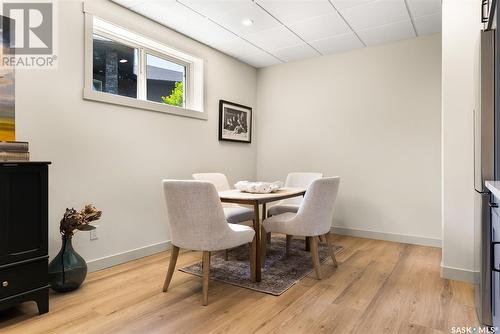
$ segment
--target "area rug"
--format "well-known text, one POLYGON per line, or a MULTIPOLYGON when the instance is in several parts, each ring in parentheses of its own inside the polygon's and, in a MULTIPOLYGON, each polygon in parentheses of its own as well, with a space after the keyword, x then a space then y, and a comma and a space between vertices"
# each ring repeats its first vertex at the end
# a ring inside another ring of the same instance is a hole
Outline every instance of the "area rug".
MULTIPOLYGON (((290 255, 286 257, 285 248, 285 238, 277 237, 273 236, 270 246, 268 243, 265 265, 262 269, 262 278, 261 282, 254 282, 250 281, 249 249, 248 245, 243 245, 237 248, 231 249, 229 252, 228 262, 224 258, 224 251, 218 252, 212 255, 211 259, 210 274, 210 279, 277 296, 282 294, 291 287, 314 270, 310 253, 304 249, 304 239, 293 239, 290 248, 290 255)), ((192 265, 179 269, 180 271, 198 276, 202 276, 202 266, 201 261, 192 265)), ((320 243, 318 247, 320 262, 323 263, 330 259, 328 248, 326 244, 320 243)), ((338 246, 334 248, 337 254, 342 247, 338 246)))

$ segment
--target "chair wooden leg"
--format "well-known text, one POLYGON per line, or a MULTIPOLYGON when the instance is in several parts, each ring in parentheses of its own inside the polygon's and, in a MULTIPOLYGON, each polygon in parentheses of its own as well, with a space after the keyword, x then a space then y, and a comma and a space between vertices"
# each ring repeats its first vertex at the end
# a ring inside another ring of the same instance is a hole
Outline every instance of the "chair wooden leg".
POLYGON ((163 287, 163 292, 167 291, 171 281, 175 268, 179 252, 179 247, 175 246, 173 246, 171 253, 171 257, 169 263, 169 265, 166 278, 165 279, 163 287))
POLYGON ((310 251, 314 268, 316 275, 317 279, 321 281, 320 269, 320 265, 318 251, 318 238, 319 237, 315 236, 309 238, 310 244, 310 251))
POLYGON ((325 236, 324 235, 320 235, 319 237, 319 241, 322 243, 325 243, 326 241, 325 236))
POLYGON ((329 233, 328 233, 324 235, 324 239, 325 238, 329 249, 330 255, 332 259, 334 267, 338 267, 338 264, 335 255, 335 249, 334 244, 332 238, 333 236, 329 233))
POLYGON ((266 240, 262 236, 266 236, 266 232, 263 225, 261 225, 261 235, 260 243, 261 243, 260 247, 261 252, 260 253, 261 263, 261 267, 264 267, 265 263, 266 254, 267 250, 267 244, 266 240))
POLYGON ((208 303, 208 287, 209 283, 210 261, 210 252, 208 251, 203 251, 202 265, 203 271, 202 286, 202 290, 203 296, 202 303, 205 307, 208 303))
POLYGON ((256 239, 255 236, 253 240, 250 244, 250 279, 254 282, 256 282, 256 274, 255 276, 256 270, 256 253, 257 247, 256 243, 256 239))
POLYGON ((287 234, 286 237, 286 256, 289 256, 290 254, 290 248, 293 236, 287 234))
POLYGON ((228 261, 229 253, 229 249, 226 249, 225 252, 225 261, 228 261))

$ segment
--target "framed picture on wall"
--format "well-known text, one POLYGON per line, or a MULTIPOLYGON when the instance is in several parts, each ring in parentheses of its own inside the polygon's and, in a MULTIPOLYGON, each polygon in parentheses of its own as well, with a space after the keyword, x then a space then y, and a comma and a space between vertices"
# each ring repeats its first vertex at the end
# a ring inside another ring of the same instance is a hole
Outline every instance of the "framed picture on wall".
POLYGON ((223 100, 219 100, 219 140, 242 142, 247 143, 251 143, 252 127, 252 108, 238 104, 223 100))
MULTIPOLYGON (((0 68, 0 141, 16 141, 15 128, 15 76, 14 67, 2 66, 0 68)), ((11 29, 14 30, 14 21, 4 16, 0 16, 0 57, 7 56, 14 56, 14 50, 10 45, 10 33, 11 29)))

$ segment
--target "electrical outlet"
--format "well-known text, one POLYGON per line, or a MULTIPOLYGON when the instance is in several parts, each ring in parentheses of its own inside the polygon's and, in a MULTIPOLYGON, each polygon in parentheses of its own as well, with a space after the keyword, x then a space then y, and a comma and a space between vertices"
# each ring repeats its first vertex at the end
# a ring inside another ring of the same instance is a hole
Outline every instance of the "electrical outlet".
POLYGON ((90 240, 97 240, 98 238, 98 232, 97 234, 98 225, 94 225, 96 228, 92 230, 90 230, 90 240))

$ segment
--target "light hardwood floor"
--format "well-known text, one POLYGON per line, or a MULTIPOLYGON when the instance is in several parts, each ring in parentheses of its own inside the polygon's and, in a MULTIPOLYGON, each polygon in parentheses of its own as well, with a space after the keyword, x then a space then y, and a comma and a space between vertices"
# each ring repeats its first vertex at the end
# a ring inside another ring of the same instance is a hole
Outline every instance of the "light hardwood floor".
MULTIPOLYGON (((334 269, 331 258, 322 267, 322 281, 316 280, 314 272, 279 297, 272 296, 217 282, 210 281, 209 306, 201 306, 201 278, 176 271, 167 294, 161 292, 167 268, 170 252, 165 252, 90 274, 81 289, 67 294, 51 294, 50 313, 37 317, 35 304, 27 303, 15 309, 0 312, 0 333, 100 333, 334 333, 450 333, 451 326, 477 326, 472 285, 440 278, 441 249, 342 236, 334 236, 335 243, 344 247, 337 256, 339 267, 334 269)), ((180 252, 178 266, 201 260, 201 254, 194 252, 180 252)))

